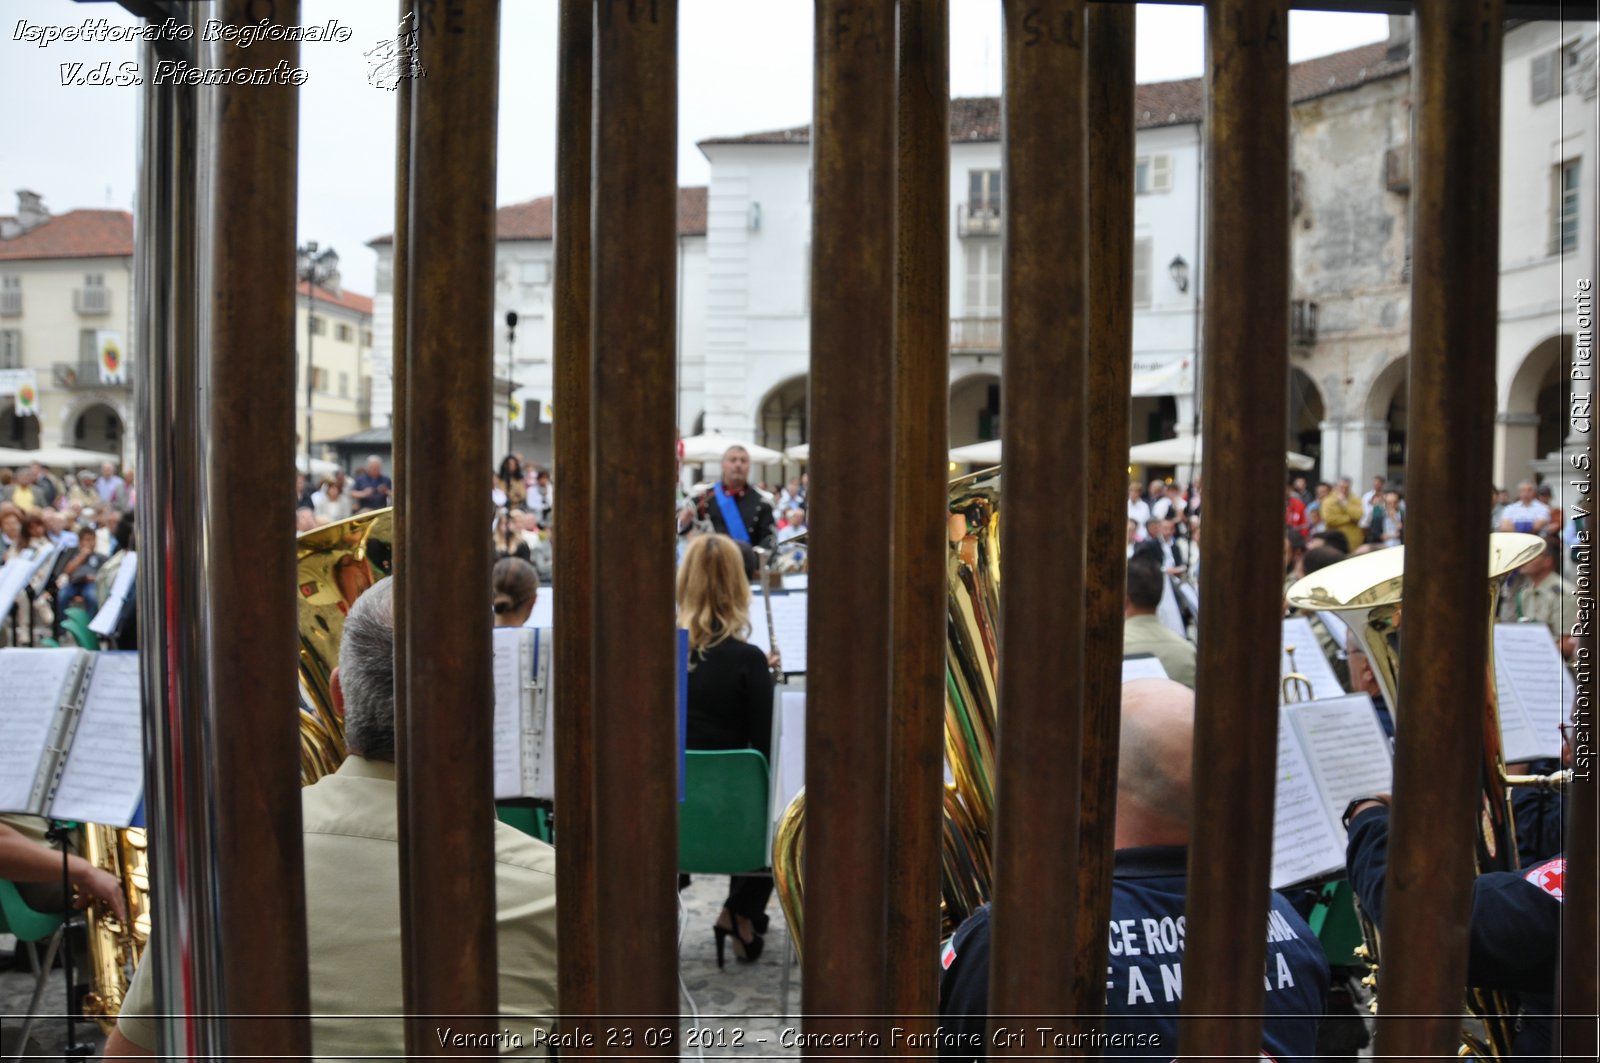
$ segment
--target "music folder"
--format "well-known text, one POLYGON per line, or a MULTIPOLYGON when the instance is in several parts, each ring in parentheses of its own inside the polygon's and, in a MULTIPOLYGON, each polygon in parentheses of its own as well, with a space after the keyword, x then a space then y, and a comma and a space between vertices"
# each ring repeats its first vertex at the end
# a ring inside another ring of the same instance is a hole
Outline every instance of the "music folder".
POLYGON ((1344 874, 1347 836, 1341 820, 1345 809, 1353 799, 1390 791, 1392 783, 1391 751, 1369 696, 1364 693, 1314 701, 1280 705, 1271 886, 1276 889, 1344 874))
POLYGON ((0 650, 0 747, 0 811, 127 828, 138 812, 143 790, 140 676, 137 654, 129 652, 96 652, 80 649, 7 649, 0 650))
POLYGON ((554 799, 554 739, 550 711, 552 644, 551 628, 497 628, 493 630, 494 720, 494 795, 497 800, 521 797, 554 799))
POLYGON ((1573 679, 1559 653, 1550 630, 1541 623, 1496 623, 1493 641, 1494 672, 1504 760, 1512 763, 1561 755, 1560 725, 1569 718, 1575 691, 1573 679))

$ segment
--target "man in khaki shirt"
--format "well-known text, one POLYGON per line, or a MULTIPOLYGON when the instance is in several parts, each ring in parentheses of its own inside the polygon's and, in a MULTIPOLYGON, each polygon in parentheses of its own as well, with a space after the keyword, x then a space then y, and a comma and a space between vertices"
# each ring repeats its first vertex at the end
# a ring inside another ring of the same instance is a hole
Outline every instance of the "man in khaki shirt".
MULTIPOLYGON (((302 791, 313 1052, 317 1058, 400 1057, 404 1052, 398 837, 394 756, 392 580, 381 580, 358 599, 345 622, 339 667, 332 679, 334 704, 345 714, 348 757, 339 770, 302 791)), ((546 1055, 543 1039, 557 1010, 554 850, 496 821, 495 859, 501 1027, 509 1032, 496 1047, 515 1059, 546 1055)), ((107 1043, 106 1058, 150 1056, 157 1046, 154 991, 143 964, 131 984, 116 1030, 107 1043)), ((448 1037, 449 1020, 440 1020, 437 1034, 448 1037)))
POLYGON ((1149 554, 1139 553, 1128 560, 1127 588, 1125 601, 1124 656, 1148 653, 1157 657, 1169 678, 1192 689, 1195 683, 1196 654, 1194 645, 1168 628, 1156 615, 1162 594, 1162 585, 1167 576, 1149 554))
POLYGON ((1536 622, 1544 625, 1550 630, 1563 657, 1571 657, 1577 643, 1570 632, 1576 616, 1575 587, 1558 574, 1562 546, 1560 536, 1555 533, 1545 533, 1542 538, 1546 547, 1541 554, 1518 569, 1519 580, 1501 596, 1502 621, 1511 622, 1536 622))

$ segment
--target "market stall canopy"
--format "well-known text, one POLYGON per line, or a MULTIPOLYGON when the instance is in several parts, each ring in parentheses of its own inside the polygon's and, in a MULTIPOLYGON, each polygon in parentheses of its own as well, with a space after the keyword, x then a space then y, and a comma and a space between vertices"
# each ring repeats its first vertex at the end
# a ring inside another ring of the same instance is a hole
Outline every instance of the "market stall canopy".
POLYGON ((809 453, 810 447, 808 442, 786 448, 784 452, 785 456, 790 459, 801 462, 805 462, 809 461, 809 453))
POLYGON ((720 461, 725 451, 734 445, 748 450, 752 464, 775 464, 784 461, 784 456, 781 452, 756 445, 742 438, 725 436, 717 432, 710 432, 682 439, 683 461, 687 464, 701 464, 720 461))
MULTIPOLYGON (((337 463, 320 459, 311 459, 310 466, 311 471, 308 475, 319 477, 331 476, 341 468, 337 463)), ((298 454, 295 461, 297 473, 307 474, 305 454, 298 454)))
POLYGON ((0 467, 18 467, 37 462, 46 467, 59 468, 98 468, 102 462, 109 461, 121 468, 122 463, 116 454, 69 447, 44 447, 32 450, 0 448, 0 467))
MULTIPOLYGON (((1201 436, 1189 436, 1149 442, 1133 446, 1129 452, 1129 462, 1135 464, 1161 466, 1197 465, 1202 461, 1203 451, 1201 436)), ((1291 469, 1308 470, 1314 467, 1315 459, 1289 450, 1286 454, 1286 465, 1291 469)))
POLYGON ((990 440, 951 449, 948 456, 952 462, 988 467, 1001 464, 1001 440, 990 440))

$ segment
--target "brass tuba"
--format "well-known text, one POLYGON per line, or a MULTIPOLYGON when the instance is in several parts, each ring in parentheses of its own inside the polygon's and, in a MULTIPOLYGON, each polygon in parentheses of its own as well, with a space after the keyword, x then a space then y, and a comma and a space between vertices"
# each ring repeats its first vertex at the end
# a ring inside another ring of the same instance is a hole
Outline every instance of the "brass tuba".
MULTIPOLYGON (((941 869, 941 911, 944 934, 949 935, 990 896, 993 867, 990 833, 994 807, 1000 572, 1000 471, 990 470, 955 480, 950 487, 945 735, 946 782, 943 796, 944 814, 941 869)), ((773 843, 773 870, 776 889, 797 950, 802 944, 802 894, 804 791, 799 793, 782 816, 773 843)))
MULTIPOLYGON (((1403 724, 1399 679, 1404 550, 1386 549, 1340 561, 1294 583, 1287 591, 1288 604, 1301 609, 1332 612, 1343 620, 1367 657, 1398 730, 1403 724)), ((1491 533, 1488 600, 1490 643, 1483 727, 1484 749, 1481 767, 1480 826, 1474 846, 1477 872, 1517 869, 1518 861, 1515 827, 1508 792, 1510 785, 1559 785, 1560 778, 1508 776, 1503 753, 1492 652, 1497 599, 1502 578, 1538 555, 1545 548, 1538 536, 1516 533, 1491 533)), ((1496 1060, 1509 1056, 1516 1015, 1502 994, 1468 989, 1467 1009, 1481 1024, 1481 1031, 1465 1031, 1463 1053, 1496 1060)), ((1364 983, 1375 988, 1380 944, 1378 931, 1356 904, 1366 942, 1364 956, 1373 970, 1364 983)))
POLYGON ((300 534, 297 543, 297 591, 299 604, 301 705, 300 727, 302 782, 306 785, 336 770, 345 757, 343 721, 334 708, 330 688, 332 671, 337 665, 344 618, 362 592, 393 572, 394 557, 393 509, 387 508, 362 514, 300 534))

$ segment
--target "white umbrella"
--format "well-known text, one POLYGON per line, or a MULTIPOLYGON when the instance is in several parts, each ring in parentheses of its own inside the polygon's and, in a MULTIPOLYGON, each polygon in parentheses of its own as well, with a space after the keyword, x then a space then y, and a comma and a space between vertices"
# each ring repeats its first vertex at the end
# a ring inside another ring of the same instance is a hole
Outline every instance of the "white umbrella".
MULTIPOLYGON (((1195 465, 1201 462, 1203 454, 1202 440, 1198 435, 1153 441, 1130 447, 1129 460, 1133 464, 1152 465, 1195 465)), ((1289 450, 1285 459, 1287 467, 1299 470, 1308 470, 1315 466, 1313 458, 1289 450)))
POLYGON ((988 466, 998 465, 1001 461, 1001 440, 990 440, 951 449, 949 453, 950 460, 955 463, 988 466))
POLYGON ((784 452, 785 456, 793 460, 800 462, 805 462, 809 461, 809 455, 810 447, 809 443, 802 443, 786 448, 784 452))
MULTIPOLYGON (((331 476, 341 468, 337 463, 320 459, 312 458, 310 464, 311 470, 309 474, 318 477, 331 476)), ((297 454, 295 461, 297 473, 307 474, 305 454, 297 454)))
POLYGON ((121 467, 117 454, 69 447, 43 447, 33 450, 25 450, 9 448, 0 448, 0 466, 23 466, 36 462, 48 467, 98 467, 102 462, 109 461, 121 467))
POLYGON ((756 445, 742 438, 725 436, 715 431, 683 439, 683 461, 687 464, 701 464, 720 461, 723 455, 730 447, 739 446, 748 451, 752 464, 775 464, 783 461, 784 455, 778 451, 756 445))

